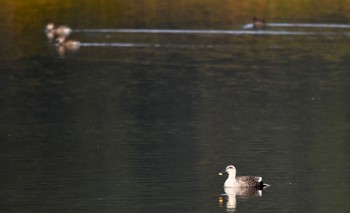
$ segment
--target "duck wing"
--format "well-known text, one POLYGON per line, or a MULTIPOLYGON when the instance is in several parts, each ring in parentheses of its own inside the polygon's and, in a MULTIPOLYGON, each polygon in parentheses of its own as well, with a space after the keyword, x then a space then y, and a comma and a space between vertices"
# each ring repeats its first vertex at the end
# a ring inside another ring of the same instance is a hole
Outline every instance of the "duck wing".
POLYGON ((262 177, 252 176, 240 176, 235 178, 239 186, 242 187, 261 187, 263 186, 262 177))

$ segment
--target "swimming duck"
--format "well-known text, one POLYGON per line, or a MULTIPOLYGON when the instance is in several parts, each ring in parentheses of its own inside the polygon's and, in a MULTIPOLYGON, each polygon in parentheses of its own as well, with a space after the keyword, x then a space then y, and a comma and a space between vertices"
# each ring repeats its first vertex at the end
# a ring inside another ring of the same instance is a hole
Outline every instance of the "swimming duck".
POLYGON ((266 23, 265 19, 259 19, 255 17, 253 19, 253 28, 256 29, 264 29, 266 27, 266 23))
POLYGON ((220 172, 219 175, 220 175, 228 174, 228 177, 224 184, 224 188, 234 187, 239 188, 250 188, 252 187, 261 189, 267 186, 270 186, 267 184, 262 182, 262 177, 254 176, 240 176, 236 177, 236 168, 232 165, 228 165, 223 172, 220 172))
POLYGON ((67 50, 74 51, 72 50, 76 50, 80 48, 80 43, 79 41, 71 40, 66 40, 66 38, 64 37, 58 37, 57 39, 57 43, 58 47, 62 47, 67 50))
POLYGON ((55 28, 55 27, 54 23, 48 23, 46 26, 45 30, 47 37, 52 39, 53 38, 56 36, 57 37, 68 37, 68 36, 72 31, 70 27, 62 25, 55 28))

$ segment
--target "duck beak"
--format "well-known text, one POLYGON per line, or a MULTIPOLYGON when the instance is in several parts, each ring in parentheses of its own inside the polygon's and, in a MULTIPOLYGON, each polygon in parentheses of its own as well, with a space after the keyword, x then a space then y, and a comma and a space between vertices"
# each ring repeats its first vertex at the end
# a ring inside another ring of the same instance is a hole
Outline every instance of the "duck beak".
POLYGON ((223 172, 218 173, 218 175, 223 175, 228 173, 225 171, 221 171, 223 172))

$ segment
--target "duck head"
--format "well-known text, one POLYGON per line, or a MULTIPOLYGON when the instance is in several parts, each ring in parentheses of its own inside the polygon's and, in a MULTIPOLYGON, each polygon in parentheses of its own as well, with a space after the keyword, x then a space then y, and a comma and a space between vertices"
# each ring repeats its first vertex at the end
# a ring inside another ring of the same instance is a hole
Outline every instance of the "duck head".
POLYGON ((54 24, 53 23, 49 23, 47 24, 45 30, 46 28, 46 32, 48 32, 54 29, 54 24))
POLYGON ((56 39, 57 45, 61 45, 66 41, 65 37, 59 37, 56 39))
POLYGON ((229 175, 234 174, 235 177, 236 173, 236 169, 233 165, 229 165, 225 168, 226 169, 218 174, 221 175, 228 174, 229 175))

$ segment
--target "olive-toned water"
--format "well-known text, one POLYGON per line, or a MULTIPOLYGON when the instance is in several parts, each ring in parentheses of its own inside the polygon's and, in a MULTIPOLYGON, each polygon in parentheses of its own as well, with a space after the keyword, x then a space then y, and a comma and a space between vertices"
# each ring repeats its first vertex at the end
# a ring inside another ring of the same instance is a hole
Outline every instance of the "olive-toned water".
POLYGON ((328 2, 306 1, 236 1, 232 0, 208 1, 189 0, 175 1, 52 1, 3 1, 0 10, 0 124, 1 190, 0 209, 5 212, 224 212, 348 212, 349 179, 350 95, 350 49, 348 1, 328 2), (229 197, 224 195, 223 185, 225 178, 217 174, 228 164, 235 164, 239 175, 259 175, 271 186, 262 191, 262 195, 229 197), (74 30, 70 37, 82 43, 78 51, 58 51, 54 41, 48 41, 43 28, 50 21, 71 26, 74 30), (254 16, 266 18, 271 27, 256 31, 248 27, 254 16), (274 23, 284 23, 292 26, 273 26, 274 23), (308 27, 302 27, 298 24, 312 24, 308 27))

